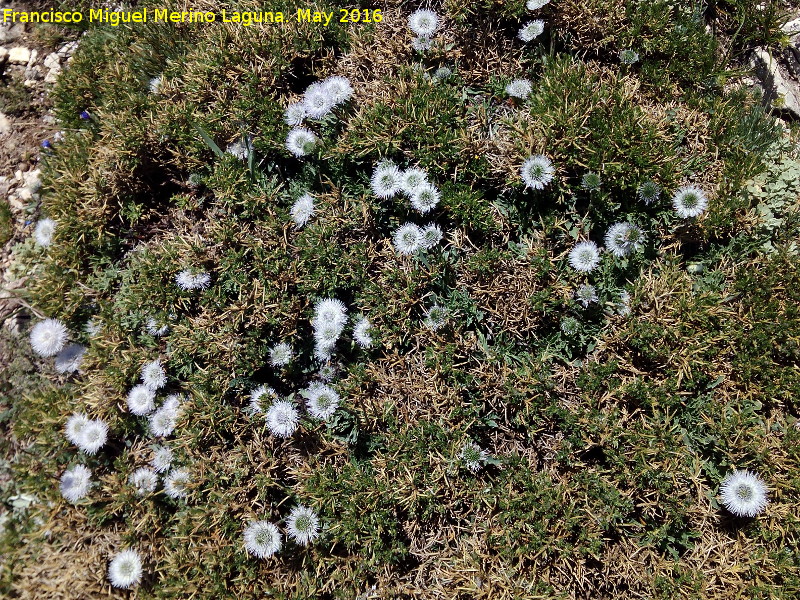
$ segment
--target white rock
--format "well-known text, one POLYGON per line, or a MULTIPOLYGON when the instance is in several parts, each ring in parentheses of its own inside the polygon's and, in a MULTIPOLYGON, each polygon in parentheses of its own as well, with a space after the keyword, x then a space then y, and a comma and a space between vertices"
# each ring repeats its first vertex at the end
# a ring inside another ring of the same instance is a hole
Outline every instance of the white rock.
POLYGON ((45 74, 44 81, 47 83, 55 83, 59 74, 60 74, 61 70, 60 66, 55 67, 57 68, 50 69, 46 75, 45 74))
POLYGON ((8 54, 8 59, 10 63, 17 64, 23 64, 27 65, 31 58, 31 50, 25 47, 20 46, 11 48, 8 54))
POLYGON ((51 70, 56 68, 60 69, 60 58, 57 52, 49 53, 45 58, 43 62, 44 67, 51 70))
POLYGON ((781 111, 789 112, 796 117, 800 117, 800 88, 797 82, 792 80, 790 76, 770 54, 764 48, 757 48, 754 53, 752 61, 755 71, 759 78, 761 86, 764 90, 765 100, 781 111))
POLYGON ((7 116, 0 112, 0 135, 8 133, 11 129, 11 123, 7 116))
POLYGON ((9 52, 5 47, 0 47, 0 63, 4 63, 8 58, 9 52))

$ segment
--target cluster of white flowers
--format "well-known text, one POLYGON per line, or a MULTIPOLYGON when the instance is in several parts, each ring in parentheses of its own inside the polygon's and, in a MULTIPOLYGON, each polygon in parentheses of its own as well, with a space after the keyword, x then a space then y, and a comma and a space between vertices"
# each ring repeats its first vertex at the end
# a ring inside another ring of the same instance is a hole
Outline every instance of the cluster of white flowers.
POLYGON ((129 478, 129 483, 135 488, 137 495, 145 495, 152 492, 156 489, 158 482, 158 477, 155 471, 147 467, 141 467, 132 472, 129 478))
POLYGON ((169 470, 171 466, 173 458, 173 452, 167 447, 158 445, 153 447, 153 457, 151 460, 150 464, 156 473, 163 473, 169 470))
POLYGON ((208 288, 212 279, 208 272, 199 272, 188 269, 185 269, 177 274, 175 278, 176 285, 184 290, 204 290, 208 288))
POLYGON ((302 101, 289 104, 286 109, 284 115, 285 122, 294 127, 288 133, 285 146, 293 155, 299 158, 306 156, 312 152, 319 139, 310 129, 301 126, 305 119, 319 120, 327 116, 337 106, 350 100, 353 94, 353 89, 350 82, 347 78, 336 75, 311 84, 305 91, 302 101))
POLYGON ((166 372, 159 359, 157 359, 144 365, 141 370, 141 380, 144 385, 153 390, 157 390, 165 386, 167 381, 166 372))
POLYGON ((347 320, 347 310, 345 306, 340 300, 332 298, 318 300, 315 306, 314 315, 311 322, 314 331, 315 345, 315 355, 322 360, 328 360, 333 352, 335 345, 342 333, 347 320))
POLYGON ((415 253, 419 250, 426 250, 434 247, 441 241, 443 234, 441 230, 437 225, 432 223, 423 228, 413 223, 405 223, 393 232, 393 244, 397 253, 403 255, 411 255, 415 253))
POLYGON ((256 414, 265 412, 264 405, 265 400, 273 401, 278 400, 278 394, 274 389, 266 385, 262 385, 252 390, 250 397, 249 409, 252 414, 256 414))
POLYGON ((144 416, 149 414, 155 409, 155 401, 156 391, 150 387, 144 384, 140 384, 133 387, 129 392, 127 398, 127 405, 130 412, 135 415, 140 416, 144 416))
POLYGON ((191 482, 191 477, 189 472, 186 468, 171 469, 168 474, 164 477, 164 491, 166 495, 173 499, 180 499, 185 498, 188 492, 187 487, 191 482))
POLYGON ((371 334, 372 330, 372 325, 367 317, 361 316, 355 322, 353 333, 353 337, 356 343, 363 348, 368 348, 373 344, 373 339, 371 334))
POLYGON ((175 428, 177 420, 180 415, 182 398, 178 395, 174 394, 168 396, 160 407, 149 416, 150 432, 157 437, 165 437, 171 435, 175 428))
POLYGON ((505 89, 507 94, 512 97, 523 99, 525 99, 532 93, 532 84, 530 80, 522 78, 523 79, 515 79, 508 83, 505 89))
POLYGON ((424 323, 430 330, 435 331, 441 328, 446 324, 449 312, 446 308, 434 303, 426 312, 424 323))
POLYGON ((84 413, 74 413, 67 421, 65 427, 65 434, 66 438, 86 454, 93 455, 106 443, 108 434, 108 425, 100 419, 89 419, 84 413))
MULTIPOLYGON (((261 559, 269 557, 280 551, 283 545, 283 540, 280 531, 276 525, 267 520, 249 522, 243 533, 244 549, 251 555, 261 559)), ((297 505, 292 510, 286 520, 287 536, 299 545, 306 546, 314 542, 320 536, 320 525, 319 518, 316 512, 310 508, 302 505, 297 505)))
POLYGON ((155 316, 151 316, 146 319, 145 329, 148 334, 155 337, 159 337, 164 335, 169 331, 169 326, 165 322, 158 320, 155 316))
POLYGON ((437 13, 431 10, 423 9, 419 9, 410 15, 408 19, 408 27, 418 36, 411 42, 414 49, 422 52, 430 49, 433 43, 432 37, 440 27, 440 19, 437 13))

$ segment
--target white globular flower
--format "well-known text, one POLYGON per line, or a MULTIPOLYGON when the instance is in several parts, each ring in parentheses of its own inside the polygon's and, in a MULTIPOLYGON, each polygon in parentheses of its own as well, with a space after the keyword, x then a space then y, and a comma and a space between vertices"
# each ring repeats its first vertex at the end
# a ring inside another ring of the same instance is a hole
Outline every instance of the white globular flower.
POLYGON ((151 78, 148 84, 148 88, 151 94, 158 94, 162 85, 163 81, 163 77, 164 76, 161 75, 151 78))
POLYGON ((443 233, 436 223, 432 223, 423 228, 422 229, 421 247, 425 249, 429 249, 434 247, 440 243, 443 237, 443 233))
POLYGON ((150 463, 154 470, 158 473, 162 473, 168 471, 171 466, 173 458, 173 453, 167 446, 153 446, 153 457, 150 463))
POLYGON ((68 331, 66 326, 58 319, 46 319, 35 324, 30 332, 30 341, 33 351, 37 354, 43 357, 50 357, 56 355, 62 350, 66 343, 68 338, 68 331))
POLYGON ((433 11, 425 9, 421 9, 416 11, 409 16, 408 23, 410 29, 419 36, 429 37, 435 33, 440 25, 439 16, 433 11))
POLYGON ((133 549, 128 549, 118 553, 110 562, 109 565, 108 577, 113 586, 118 588, 127 589, 135 586, 140 583, 142 576, 142 560, 138 552, 133 549))
POLYGON ((421 228, 415 224, 411 223, 406 223, 398 228, 393 234, 393 242, 396 252, 402 255, 411 255, 421 248, 423 235, 421 228))
POLYGON ((676 191, 672 199, 673 207, 680 218, 690 218, 699 216, 708 208, 708 201, 703 191, 699 187, 692 185, 682 187, 676 191))
POLYGON ((307 193, 305 193, 297 199, 290 210, 290 215, 297 228, 299 228, 307 224, 310 219, 315 213, 314 197, 307 193))
POLYGON ((60 480, 60 489, 61 493, 66 500, 72 503, 76 503, 88 494, 92 486, 91 477, 92 473, 86 466, 78 464, 74 466, 63 473, 60 480))
POLYGON ((284 114, 284 120, 288 125, 297 126, 301 125, 307 116, 304 102, 296 102, 288 105, 284 114))
POLYGON ((435 331, 441 328, 446 324, 448 316, 448 311, 445 307, 435 304, 426 311, 426 316, 424 320, 424 323, 430 330, 435 331))
POLYGON ((296 127, 288 133, 286 141, 286 148, 294 155, 299 158, 306 156, 312 152, 319 139, 311 130, 303 127, 296 127))
POLYGON ((164 479, 164 492, 171 498, 176 499, 185 498, 188 492, 187 487, 191 480, 188 470, 182 468, 171 470, 164 479))
POLYGON ((420 168, 412 167, 402 172, 400 183, 401 190, 407 195, 412 196, 420 186, 427 182, 427 173, 420 168))
POLYGON ((56 225, 56 221, 50 218, 45 218, 38 221, 34 231, 34 239, 39 246, 46 247, 50 246, 52 243, 52 239, 56 225))
POLYGON ((194 272, 191 270, 186 269, 178 273, 175 278, 176 283, 182 290, 195 290, 197 289, 204 290, 209 287, 211 280, 210 274, 206 272, 194 272))
POLYGON ((319 536, 319 518, 315 511, 302 505, 298 505, 292 509, 286 521, 287 536, 300 545, 308 545, 314 542, 319 536))
POLYGON ((661 192, 661 188, 655 181, 648 180, 639 185, 637 189, 637 195, 645 204, 649 205, 655 202, 659 199, 661 192))
POLYGON ((548 4, 551 0, 527 0, 526 7, 530 11, 537 10, 543 7, 548 4))
POLYGON ((353 333, 353 338, 360 347, 365 348, 369 348, 373 342, 372 334, 371 336, 372 325, 368 318, 361 316, 356 322, 353 333))
POLYGON ((297 430, 299 423, 299 413, 292 402, 285 400, 278 400, 272 404, 266 412, 266 419, 268 428, 271 434, 277 437, 289 437, 297 430))
POLYGON ((334 105, 338 105, 348 101, 353 96, 353 89, 348 79, 341 76, 331 76, 322 81, 330 98, 334 105))
POLYGON ((471 472, 475 473, 480 470, 489 458, 488 454, 476 444, 471 442, 464 445, 459 455, 464 464, 471 472))
POLYGON ((155 390, 142 383, 133 387, 129 392, 127 398, 127 405, 131 413, 135 415, 142 416, 149 414, 155 409, 155 390))
POLYGON ((165 437, 171 435, 175 428, 180 412, 180 402, 179 397, 171 394, 161 407, 149 416, 149 424, 152 435, 159 437, 165 437))
POLYGON ((97 317, 92 317, 84 326, 84 331, 89 337, 93 337, 97 336, 102 329, 102 324, 97 317))
POLYGON ((315 382, 310 385, 301 393, 306 399, 306 405, 310 414, 314 417, 319 419, 326 420, 333 416, 340 403, 340 396, 333 388, 323 383, 315 382))
POLYGON ((433 184, 426 182, 420 184, 411 196, 410 201, 413 208, 419 212, 424 214, 436 207, 440 200, 440 193, 433 184))
POLYGON ((153 492, 156 488, 158 481, 158 476, 152 469, 145 467, 141 467, 132 472, 129 477, 129 483, 135 488, 138 495, 145 495, 153 492))
POLYGON ((303 102, 307 117, 313 119, 321 119, 331 112, 334 106, 333 98, 326 85, 322 82, 317 82, 308 86, 304 94, 304 98, 303 102))
POLYGON ((274 367, 283 367, 288 365, 291 363, 293 356, 293 352, 291 346, 286 343, 278 343, 269 350, 269 364, 274 367))
POLYGON ((563 333, 568 336, 571 337, 575 335, 579 332, 580 327, 580 323, 573 317, 567 317, 563 318, 560 324, 560 328, 563 333))
POLYGON ((331 364, 326 364, 321 366, 318 372, 318 377, 324 381, 330 381, 336 376, 337 370, 335 366, 331 364))
POLYGON ((263 406, 265 401, 272 402, 279 399, 277 392, 272 388, 266 385, 262 385, 252 390, 250 397, 249 407, 252 414, 256 414, 265 412, 263 406))
POLYGON ((79 449, 89 455, 94 455, 106 443, 108 434, 108 425, 103 421, 99 419, 86 421, 82 426, 75 442, 79 449))
POLYGON ((753 517, 762 512, 768 504, 767 487, 759 476, 746 470, 737 470, 727 474, 720 486, 720 497, 725 508, 734 515, 738 517, 753 517))
POLYGON ((576 300, 586 308, 590 304, 595 303, 599 300, 595 286, 588 284, 583 284, 576 289, 575 294, 576 300))
POLYGON ((62 349, 56 356, 55 361, 55 370, 62 374, 75 372, 79 370, 83 357, 87 349, 85 346, 78 344, 69 344, 62 349))
POLYGON ((607 232, 605 238, 606 248, 615 256, 620 258, 641 249, 644 238, 644 234, 640 228, 628 222, 620 222, 612 225, 607 232))
POLYGON ((226 149, 226 153, 231 155, 241 160, 245 160, 249 158, 250 153, 250 149, 248 145, 241 140, 235 142, 228 145, 226 149))
POLYGON ((639 61, 639 54, 631 49, 624 49, 619 52, 619 57, 622 64, 629 65, 633 64, 639 61))
POLYGON ((509 96, 524 99, 530 95, 532 91, 532 85, 530 80, 526 79, 514 79, 506 85, 505 91, 509 96))
POLYGON ((589 272, 595 269, 598 265, 600 261, 600 251, 595 242, 587 241, 577 243, 569 254, 569 263, 574 269, 580 272, 589 272))
POLYGON ((533 155, 524 161, 520 172, 521 176, 527 187, 538 190, 542 189, 552 181, 555 170, 550 159, 543 155, 533 155))
POLYGON ((270 557, 280 550, 282 546, 282 538, 277 526, 267 521, 256 521, 249 524, 245 529, 243 535, 245 549, 250 554, 261 559, 270 557))
POLYGON ((82 429, 91 421, 84 413, 75 413, 68 418, 65 427, 65 437, 73 444, 78 445, 81 439, 82 429))
POLYGON ((544 30, 544 22, 538 19, 529 22, 520 29, 517 37, 525 43, 529 42, 540 36, 544 30))
POLYGON ((165 323, 159 321, 153 316, 147 318, 145 329, 147 333, 155 337, 159 337, 164 335, 169 331, 169 326, 165 323))
POLYGON ((312 327, 317 328, 326 324, 332 324, 338 327, 343 328, 347 320, 347 308, 343 302, 335 298, 326 298, 316 301, 314 308, 314 316, 312 320, 312 327))
POLYGON ((157 390, 165 386, 167 382, 166 372, 159 359, 157 359, 144 365, 141 370, 141 379, 144 385, 153 390, 157 390))
POLYGON ((427 36, 416 36, 412 41, 412 47, 415 51, 420 52, 426 52, 432 48, 434 44, 433 40, 427 36))
POLYGON ((384 162, 376 167, 371 178, 371 188, 374 194, 380 198, 389 198, 395 196, 401 189, 403 181, 403 174, 397 166, 388 162, 384 162))

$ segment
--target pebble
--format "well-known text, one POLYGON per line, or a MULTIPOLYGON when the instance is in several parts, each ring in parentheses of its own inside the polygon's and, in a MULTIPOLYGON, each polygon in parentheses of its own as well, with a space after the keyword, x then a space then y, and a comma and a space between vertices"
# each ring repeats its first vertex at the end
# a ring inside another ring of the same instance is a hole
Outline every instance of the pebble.
POLYGON ((8 62, 15 64, 23 64, 27 65, 31 58, 31 50, 25 47, 19 46, 10 49, 8 53, 8 62))

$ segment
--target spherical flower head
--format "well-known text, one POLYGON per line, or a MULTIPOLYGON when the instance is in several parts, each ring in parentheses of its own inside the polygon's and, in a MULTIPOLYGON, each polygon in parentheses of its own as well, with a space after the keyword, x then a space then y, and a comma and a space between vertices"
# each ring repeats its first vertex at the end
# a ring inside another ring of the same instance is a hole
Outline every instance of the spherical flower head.
POLYGON ((108 434, 108 427, 106 423, 98 418, 87 422, 82 427, 75 443, 83 452, 89 455, 94 455, 106 443, 108 434))
POLYGON ((518 33, 518 38, 526 43, 531 41, 540 36, 544 30, 544 22, 538 19, 529 22, 520 29, 518 33))
POLYGON ((424 323, 430 330, 435 331, 441 328, 446 324, 448 316, 448 311, 445 307, 435 304, 427 310, 425 320, 424 318, 424 323))
POLYGON ((249 405, 251 413, 256 414, 264 412, 264 402, 273 402, 279 399, 277 392, 272 388, 266 385, 262 385, 252 390, 250 397, 250 403, 249 405))
POLYGON ((69 344, 62 349, 56 356, 55 361, 55 370, 63 374, 75 372, 79 370, 83 357, 87 349, 85 346, 78 344, 69 344))
POLYGON ((152 469, 145 467, 141 467, 132 472, 129 477, 129 483, 134 487, 137 494, 140 495, 145 495, 153 492, 156 488, 158 481, 158 476, 152 469))
POLYGON ((353 338, 360 347, 365 348, 369 348, 373 342, 372 334, 371 336, 372 325, 368 318, 361 316, 356 322, 354 327, 353 338))
POLYGON ((151 434, 158 437, 165 437, 171 435, 175 428, 180 410, 165 402, 161 407, 149 416, 149 422, 151 434))
POLYGON ((157 390, 165 386, 167 382, 166 372, 159 359, 157 359, 144 365, 141 370, 141 379, 144 385, 153 390, 157 390))
POLYGON ((464 464, 471 472, 475 473, 481 469, 488 459, 488 454, 475 443, 466 443, 462 449, 459 455, 464 464))
POLYGON ((427 36, 418 36, 412 39, 412 47, 415 51, 420 52, 426 52, 432 48, 434 44, 433 40, 427 36))
POLYGON ((318 373, 318 377, 322 380, 328 382, 332 380, 336 376, 337 372, 337 368, 332 364, 328 363, 320 367, 318 373))
POLYGON ((282 546, 282 538, 276 525, 266 521, 256 521, 249 524, 243 533, 244 545, 247 552, 256 557, 261 559, 270 557, 279 551, 282 546))
POLYGON ((440 201, 440 194, 436 187, 426 181, 418 186, 416 190, 411 196, 410 202, 413 208, 422 214, 430 212, 440 201))
POLYGON ((154 470, 158 473, 162 473, 168 471, 171 465, 173 458, 173 453, 167 446, 153 446, 153 457, 150 463, 154 470))
POLYGON ((302 394, 306 399, 306 404, 309 412, 313 417, 324 420, 328 420, 334 414, 340 403, 340 396, 333 388, 325 384, 319 383, 312 383, 302 394))
POLYGON ((638 53, 631 49, 624 49, 619 52, 619 57, 622 64, 629 65, 633 64, 639 61, 639 57, 638 53))
POLYGON ((334 105, 341 104, 350 100, 353 94, 353 89, 348 79, 341 76, 331 76, 322 81, 326 90, 334 105))
POLYGON ((575 336, 579 331, 580 325, 577 319, 573 317, 566 317, 561 320, 560 326, 561 332, 565 335, 569 337, 575 336))
POLYGON ((241 160, 245 160, 249 158, 250 153, 250 149, 248 145, 241 140, 235 142, 228 145, 226 149, 226 153, 231 155, 241 160))
POLYGON ((163 76, 159 75, 150 79, 148 86, 149 92, 154 95, 159 93, 163 82, 163 76))
POLYGON ((46 247, 50 246, 52 243, 52 238, 57 222, 50 218, 45 218, 38 221, 34 231, 34 239, 39 246, 46 247))
POLYGON ((326 116, 333 109, 334 105, 333 99, 325 84, 321 82, 317 82, 312 84, 305 90, 303 103, 306 113, 309 118, 316 119, 320 119, 326 116))
POLYGON ((293 352, 291 346, 286 343, 278 343, 271 348, 269 352, 269 364, 274 367, 278 368, 287 366, 291 363, 293 356, 293 352))
POLYGON ((297 126, 301 125, 307 116, 304 102, 296 102, 288 105, 284 114, 284 120, 288 125, 297 126))
POLYGON ((393 232, 393 243, 397 253, 403 255, 411 255, 421 248, 422 242, 422 231, 420 227, 412 223, 406 223, 393 232))
POLYGON ((323 344, 318 339, 314 349, 314 357, 317 361, 322 362, 326 362, 331 360, 334 349, 334 344, 323 344))
POLYGON ((73 444, 78 445, 83 428, 90 422, 89 418, 83 413, 74 413, 67 421, 65 427, 65 437, 73 444))
POLYGON ((414 167, 401 172, 400 189, 409 196, 412 196, 420 186, 427 182, 427 174, 424 170, 414 167))
POLYGON ((734 515, 738 517, 753 517, 763 512, 768 503, 766 484, 755 474, 745 470, 736 470, 726 476, 720 486, 720 497, 725 508, 734 515))
POLYGON ((397 166, 391 163, 385 162, 376 167, 371 178, 371 188, 374 194, 380 198, 389 198, 395 196, 401 189, 403 178, 403 174, 397 166))
POLYGON ((298 198, 295 202, 290 210, 291 217, 297 228, 304 226, 315 213, 314 197, 307 193, 298 198))
POLYGON ((655 202, 659 199, 661 192, 661 187, 656 183, 650 180, 648 180, 639 185, 637 192, 638 197, 646 204, 649 205, 655 202))
POLYGON ((290 538, 298 544, 305 546, 314 542, 319 537, 319 519, 317 514, 311 509, 301 505, 294 507, 287 518, 286 523, 287 533, 290 538))
POLYGON ((526 79, 515 79, 508 83, 505 89, 507 94, 512 97, 523 99, 525 99, 532 93, 532 85, 530 80, 526 79))
POLYGON ((612 225, 607 232, 605 237, 606 247, 616 257, 624 257, 633 252, 641 249, 644 238, 644 234, 640 228, 632 224, 625 222, 621 222, 612 225))
POLYGON ((142 576, 142 559, 136 550, 132 549, 128 549, 119 553, 110 561, 109 566, 108 578, 114 587, 125 589, 133 587, 140 583, 142 576))
POLYGON ((335 323, 319 323, 314 330, 314 336, 317 346, 322 349, 323 352, 330 354, 332 351, 342 332, 343 328, 342 326, 335 323))
POLYGON ((91 338, 95 337, 99 334, 102 329, 102 324, 97 317, 92 317, 84 326, 84 332, 91 338))
POLYGON ((286 141, 286 148, 294 155, 299 158, 306 156, 312 152, 319 139, 311 130, 303 127, 296 127, 288 133, 286 141))
POLYGON ((65 325, 59 319, 46 319, 35 324, 30 332, 30 341, 33 351, 37 354, 43 357, 50 357, 59 353, 65 345, 68 337, 68 331, 65 325))
POLYGON ((312 320, 312 326, 316 329, 320 328, 325 325, 332 325, 343 328, 347 320, 347 308, 343 302, 335 298, 325 298, 317 301, 314 308, 314 316, 312 320))
POLYGON ((421 247, 427 250, 434 247, 440 243, 444 235, 438 225, 432 223, 422 229, 421 247))
POLYGON ((595 269, 598 265, 600 261, 600 251, 595 242, 587 241, 577 243, 569 255, 569 263, 574 269, 580 272, 589 272, 595 269))
POLYGON ((191 270, 187 269, 178 273, 175 278, 176 283, 182 290, 194 290, 199 289, 204 290, 209 287, 211 280, 210 274, 206 272, 194 272, 191 270))
POLYGON ((188 492, 187 486, 188 486, 191 480, 188 470, 183 468, 171 470, 164 479, 164 492, 171 498, 176 499, 185 498, 188 492))
POLYGON ((277 437, 289 437, 297 430, 299 423, 299 413, 292 402, 284 400, 278 400, 273 403, 266 412, 266 419, 268 428, 271 434, 277 437))
POLYGON ((551 182, 555 171, 551 161, 545 155, 533 155, 524 161, 520 172, 521 176, 527 187, 538 190, 542 189, 551 182))
POLYGON ((155 390, 143 384, 140 384, 133 387, 129 392, 127 399, 127 404, 130 412, 135 415, 142 416, 149 414, 155 409, 155 390))
POLYGON ((168 332, 169 328, 167 324, 151 316, 147 318, 145 329, 148 334, 155 337, 159 337, 164 335, 168 332))
POLYGON ((409 28, 417 35, 429 37, 435 33, 439 27, 440 22, 439 17, 434 11, 423 9, 419 9, 410 15, 408 21, 409 28))
POLYGON ((602 184, 601 176, 597 173, 591 171, 583 175, 581 185, 583 189, 591 192, 599 190, 602 184))
POLYGON ((576 289, 575 294, 576 300, 586 308, 590 304, 598 302, 598 297, 595 286, 588 284, 583 284, 576 289))
POLYGON ((708 201, 703 191, 699 187, 692 185, 682 187, 676 191, 672 200, 674 209, 680 218, 692 218, 701 215, 708 208, 708 201))
POLYGON ((526 6, 529 11, 537 10, 543 7, 548 4, 551 0, 527 0, 526 6))
POLYGON ((76 465, 62 473, 60 481, 60 490, 63 497, 68 501, 72 503, 76 503, 87 495, 92 487, 91 476, 91 472, 85 465, 76 465))

